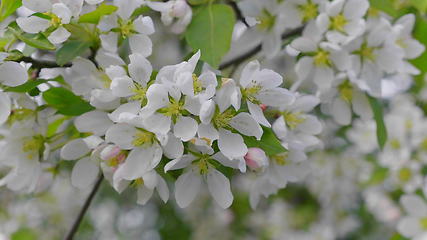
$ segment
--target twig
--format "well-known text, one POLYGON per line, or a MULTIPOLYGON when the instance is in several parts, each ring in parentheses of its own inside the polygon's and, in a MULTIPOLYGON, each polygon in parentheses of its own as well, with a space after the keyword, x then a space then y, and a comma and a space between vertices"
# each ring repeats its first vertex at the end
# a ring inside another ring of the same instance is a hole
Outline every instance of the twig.
POLYGON ((43 60, 37 60, 30 57, 23 57, 16 60, 14 61, 18 62, 22 62, 21 61, 28 63, 31 63, 33 68, 41 69, 42 68, 52 68, 67 67, 71 67, 72 63, 68 63, 62 66, 58 65, 56 62, 43 60))
MULTIPOLYGON (((219 70, 222 70, 236 64, 239 64, 243 62, 251 57, 255 55, 262 50, 262 46, 263 45, 259 44, 248 52, 243 54, 244 55, 239 56, 224 63, 219 66, 219 70)), ((282 40, 292 37, 296 35, 301 34, 303 27, 299 27, 283 34, 282 36, 282 40)))
POLYGON ((73 240, 75 234, 76 234, 79 227, 84 216, 88 209, 102 182, 104 178, 102 174, 101 174, 94 186, 92 190, 81 209, 77 217, 74 222, 72 227, 64 239, 65 240, 73 240))

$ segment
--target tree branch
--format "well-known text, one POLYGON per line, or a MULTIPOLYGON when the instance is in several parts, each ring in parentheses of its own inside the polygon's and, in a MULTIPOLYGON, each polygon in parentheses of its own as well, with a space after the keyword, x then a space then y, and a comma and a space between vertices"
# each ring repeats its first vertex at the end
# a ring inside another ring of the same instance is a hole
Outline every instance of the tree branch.
POLYGON ((102 174, 100 176, 93 187, 92 191, 91 192, 87 198, 78 215, 74 222, 72 227, 64 239, 65 240, 72 240, 74 239, 74 235, 76 234, 79 227, 94 197, 99 189, 100 186, 104 178, 102 174))
POLYGON ((22 57, 13 61, 19 62, 24 61, 22 62, 31 63, 33 68, 39 68, 37 69, 46 68, 54 68, 67 67, 71 67, 72 63, 68 63, 63 66, 58 65, 57 63, 53 61, 39 60, 34 59, 30 57, 22 57))
MULTIPOLYGON (((262 50, 262 46, 263 45, 259 44, 248 52, 241 55, 224 63, 219 66, 219 70, 222 70, 227 68, 233 65, 241 63, 255 55, 262 50)), ((303 27, 299 27, 283 34, 282 36, 282 40, 284 40, 294 36, 302 33, 303 27)))

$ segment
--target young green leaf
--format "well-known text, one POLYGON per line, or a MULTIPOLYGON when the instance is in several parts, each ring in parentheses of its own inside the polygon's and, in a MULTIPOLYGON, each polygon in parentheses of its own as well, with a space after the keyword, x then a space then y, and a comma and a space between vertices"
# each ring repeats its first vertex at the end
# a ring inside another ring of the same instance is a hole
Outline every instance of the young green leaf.
POLYGON ((373 112, 374 114, 374 118, 376 122, 376 129, 378 145, 382 150, 387 140, 387 130, 384 121, 382 104, 377 99, 367 95, 373 112))
POLYGON ((1 22, 7 18, 9 16, 13 14, 16 10, 17 9, 22 6, 22 0, 2 0, 0 6, 0 22, 1 22))
POLYGON ((235 22, 236 21, 234 11, 230 6, 222 4, 209 4, 198 11, 193 18, 185 34, 186 40, 191 47, 196 51, 200 49, 201 51, 201 59, 215 68, 219 65, 223 56, 229 51, 231 43, 232 34, 235 22))
POLYGON ((8 26, 8 29, 12 32, 15 37, 29 45, 36 48, 44 50, 53 50, 55 49, 55 45, 54 45, 45 37, 43 33, 33 34, 25 33, 17 26, 16 21, 8 26))
POLYGON ((248 148, 249 147, 255 147, 260 148, 265 151, 265 152, 268 156, 272 156, 285 152, 287 152, 286 148, 283 147, 280 141, 276 136, 271 128, 262 127, 264 132, 262 137, 259 141, 254 137, 242 136, 244 137, 244 141, 248 148))
POLYGON ((98 24, 101 18, 106 15, 109 15, 117 11, 118 7, 113 5, 101 4, 101 5, 97 7, 97 9, 93 11, 80 16, 79 21, 79 23, 87 23, 98 24))
POLYGON ((56 87, 58 88, 51 88, 43 93, 43 98, 48 105, 58 110, 58 113, 69 116, 78 116, 82 114, 90 111, 94 109, 91 105, 80 97, 76 95, 70 91, 64 88, 56 87))
POLYGON ((61 66, 65 65, 67 63, 71 62, 75 57, 79 56, 89 49, 91 45, 91 43, 87 42, 74 41, 70 41, 66 43, 56 52, 56 62, 61 66))
POLYGON ((31 80, 21 85, 14 87, 6 87, 4 90, 4 91, 9 92, 17 92, 22 93, 29 92, 35 88, 39 85, 43 83, 46 83, 47 81, 43 79, 38 79, 36 80, 31 80))

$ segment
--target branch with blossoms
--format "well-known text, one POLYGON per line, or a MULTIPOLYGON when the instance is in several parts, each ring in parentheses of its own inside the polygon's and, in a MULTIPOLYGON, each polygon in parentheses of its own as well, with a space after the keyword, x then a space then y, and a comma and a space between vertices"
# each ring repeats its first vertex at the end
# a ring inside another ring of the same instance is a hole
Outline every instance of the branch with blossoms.
POLYGON ((415 75, 422 73, 413 64, 426 48, 411 35, 416 17, 411 14, 400 16, 394 20, 373 9, 368 0, 349 0, 267 1, 249 0, 233 1, 177 0, 163 1, 119 0, 111 1, 95 0, 75 1, 24 0, 20 1, 2 1, 0 7, 0 87, 0 145, 8 154, 0 158, 0 166, 8 166, 0 185, 18 192, 35 192, 43 177, 49 175, 54 179, 68 173, 72 185, 78 189, 93 188, 66 238, 73 238, 103 179, 119 194, 128 189, 136 194, 138 204, 145 205, 156 193, 165 204, 170 198, 171 188, 178 207, 189 207, 205 188, 219 207, 227 210, 234 202, 232 177, 249 179, 249 201, 253 210, 265 198, 286 187, 288 183, 301 182, 311 173, 310 158, 313 151, 335 151, 361 137, 352 131, 361 120, 373 123, 376 135, 370 154, 386 151, 390 144, 390 123, 385 117, 390 99, 408 90, 415 75), (346 135, 339 146, 328 138, 332 136, 346 135), (233 74, 226 75, 221 71, 234 66, 233 74), (61 168, 69 162, 72 169, 61 168), (28 74, 35 68, 38 74, 28 74))

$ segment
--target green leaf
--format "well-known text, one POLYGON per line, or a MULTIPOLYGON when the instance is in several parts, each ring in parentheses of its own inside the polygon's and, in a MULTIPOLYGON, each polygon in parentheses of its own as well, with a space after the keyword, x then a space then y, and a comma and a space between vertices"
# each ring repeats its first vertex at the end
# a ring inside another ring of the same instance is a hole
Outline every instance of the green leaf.
POLYGON ((194 5, 198 5, 207 3, 209 0, 188 0, 189 4, 194 5))
POLYGON ((39 85, 43 83, 46 83, 47 81, 43 79, 39 79, 35 80, 31 80, 21 85, 14 87, 6 87, 5 90, 7 92, 17 92, 22 93, 29 92, 35 88, 39 85))
POLYGON ((38 238, 36 233, 34 230, 27 228, 22 228, 12 234, 11 236, 11 240, 37 240, 38 238))
POLYGON ((43 98, 47 103, 50 106, 58 110, 58 113, 69 116, 78 116, 82 114, 90 111, 94 109, 91 105, 80 97, 76 95, 70 91, 64 88, 56 87, 58 88, 51 88, 43 93, 43 98))
POLYGON ((14 35, 15 37, 29 45, 36 48, 44 50, 53 50, 55 49, 55 45, 54 45, 45 37, 43 33, 34 34, 24 33, 17 25, 15 21, 14 23, 10 24, 8 28, 14 35))
POLYGON ((412 5, 413 6, 421 13, 424 14, 426 12, 427 6, 427 0, 409 0, 409 1, 412 5))
POLYGON ((97 7, 97 9, 93 11, 80 16, 79 21, 79 23, 87 23, 98 24, 101 18, 106 15, 109 15, 117 11, 118 7, 113 5, 101 4, 101 5, 97 7))
POLYGON ((57 119, 48 125, 47 132, 47 137, 51 137, 55 135, 57 132, 59 128, 65 121, 69 119, 69 117, 62 117, 57 119))
POLYGON ((185 35, 188 44, 196 51, 200 49, 201 51, 201 60, 205 61, 215 68, 219 65, 223 56, 229 51, 231 43, 232 34, 235 22, 236 21, 234 11, 230 6, 222 4, 209 4, 198 11, 193 18, 189 26, 185 35))
POLYGON ((376 122, 376 128, 377 138, 378 144, 381 150, 382 150, 388 138, 387 131, 384 121, 383 113, 383 109, 382 105, 377 99, 367 95, 370 104, 373 112, 374 114, 374 118, 376 122))
POLYGON ((370 4, 372 8, 373 7, 386 13, 393 17, 397 17, 399 14, 398 10, 395 7, 393 3, 393 1, 385 0, 370 0, 370 4))
POLYGON ((16 11, 16 9, 17 9, 22 6, 22 0, 2 0, 0 6, 0 22, 1 22, 16 11))
POLYGON ((90 48, 91 44, 91 43, 87 42, 75 41, 70 41, 66 43, 56 52, 56 62, 61 66, 65 65, 67 63, 71 62, 75 57, 79 56, 85 52, 86 50, 90 48))
POLYGON ((259 141, 254 137, 243 136, 245 144, 249 147, 255 147, 260 148, 265 151, 266 154, 270 156, 278 155, 279 154, 287 151, 282 145, 280 141, 276 136, 271 128, 262 127, 264 132, 262 137, 259 141))

